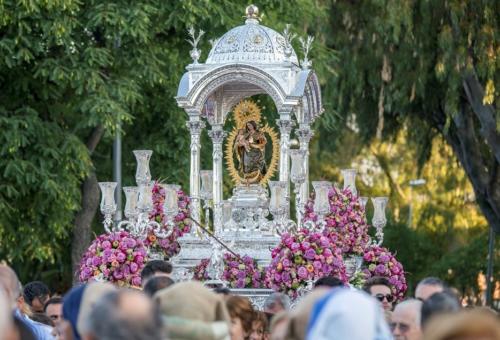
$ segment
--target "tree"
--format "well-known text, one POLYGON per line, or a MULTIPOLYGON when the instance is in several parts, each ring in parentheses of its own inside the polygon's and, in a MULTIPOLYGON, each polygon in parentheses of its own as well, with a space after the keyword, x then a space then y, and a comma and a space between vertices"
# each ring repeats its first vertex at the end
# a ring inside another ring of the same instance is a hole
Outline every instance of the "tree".
POLYGON ((349 117, 355 117, 361 134, 366 142, 392 138, 402 126, 411 126, 409 137, 420 146, 419 160, 424 161, 428 158, 432 136, 437 133, 445 139, 462 165, 473 186, 476 200, 491 227, 500 233, 500 136, 499 132, 500 114, 497 106, 499 98, 498 85, 500 78, 499 40, 500 28, 500 3, 496 1, 412 1, 375 0, 371 1, 334 1, 330 11, 330 24, 331 32, 327 44, 338 51, 340 60, 337 77, 330 80, 326 87, 325 97, 330 98, 330 104, 347 123, 349 117))
MULTIPOLYGON (((185 113, 177 107, 174 97, 185 66, 191 62, 185 31, 192 24, 209 32, 202 43, 203 59, 209 49, 209 38, 219 37, 230 28, 241 24, 246 1, 138 1, 122 0, 98 1, 57 0, 44 2, 5 0, 0 2, 0 125, 4 132, 0 138, 0 171, 3 177, 0 186, 0 257, 14 264, 23 279, 39 277, 50 268, 53 282, 75 270, 83 250, 89 245, 93 224, 96 232, 103 232, 95 216, 99 200, 97 182, 111 179, 111 144, 113 135, 118 131, 124 134, 124 184, 132 184, 135 164, 131 151, 136 148, 151 148, 155 153, 152 163, 154 177, 180 183, 187 189, 189 135, 185 127, 185 113)), ((270 23, 281 22, 277 29, 284 29, 283 17, 291 24, 307 21, 313 25, 326 18, 325 14, 317 16, 317 8, 306 1, 285 2, 275 0, 266 2, 264 20, 270 23)), ((323 52, 323 59, 328 60, 329 56, 323 52)))

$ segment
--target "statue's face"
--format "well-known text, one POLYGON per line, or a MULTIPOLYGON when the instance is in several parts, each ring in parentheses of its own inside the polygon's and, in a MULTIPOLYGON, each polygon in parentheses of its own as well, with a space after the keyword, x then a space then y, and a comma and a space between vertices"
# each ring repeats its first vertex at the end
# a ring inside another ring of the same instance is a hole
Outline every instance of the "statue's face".
POLYGON ((247 123, 246 126, 249 131, 254 131, 254 128, 252 124, 251 123, 247 123))

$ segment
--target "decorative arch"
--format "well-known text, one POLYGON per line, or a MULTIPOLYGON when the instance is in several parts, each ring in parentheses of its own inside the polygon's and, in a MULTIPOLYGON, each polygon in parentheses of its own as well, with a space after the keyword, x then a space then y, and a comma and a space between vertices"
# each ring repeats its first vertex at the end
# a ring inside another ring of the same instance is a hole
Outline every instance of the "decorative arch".
POLYGON ((248 65, 236 64, 238 65, 229 65, 218 68, 208 73, 197 81, 196 83, 186 96, 187 101, 195 108, 201 112, 201 110, 205 102, 211 94, 222 86, 228 83, 238 83, 242 84, 246 83, 254 85, 261 89, 265 93, 272 97, 278 111, 283 104, 286 98, 286 93, 276 79, 266 72, 258 68, 248 65))

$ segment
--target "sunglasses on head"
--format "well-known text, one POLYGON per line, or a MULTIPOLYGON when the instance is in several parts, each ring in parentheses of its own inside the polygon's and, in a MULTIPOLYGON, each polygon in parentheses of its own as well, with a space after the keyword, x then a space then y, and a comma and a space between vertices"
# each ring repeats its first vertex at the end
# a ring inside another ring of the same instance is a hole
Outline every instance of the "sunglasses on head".
POLYGON ((394 332, 398 326, 400 331, 400 332, 404 334, 405 333, 409 331, 410 327, 408 324, 402 323, 390 323, 390 328, 391 332, 394 332))
POLYGON ((383 302, 383 301, 385 297, 386 301, 390 303, 393 302, 394 298, 391 294, 384 295, 382 294, 375 294, 377 295, 373 296, 381 302, 383 302))

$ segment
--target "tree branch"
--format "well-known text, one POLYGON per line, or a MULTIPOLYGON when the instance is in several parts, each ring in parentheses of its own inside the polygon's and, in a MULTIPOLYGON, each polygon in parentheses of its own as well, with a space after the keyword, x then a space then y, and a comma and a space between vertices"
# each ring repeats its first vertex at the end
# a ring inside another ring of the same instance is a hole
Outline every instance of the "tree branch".
POLYGON ((469 72, 464 78, 463 85, 467 99, 473 111, 477 117, 481 125, 480 133, 489 145, 498 163, 500 163, 500 136, 496 129, 495 111, 492 105, 484 105, 483 103, 484 91, 475 73, 469 72))
POLYGON ((92 131, 90 135, 87 140, 86 145, 88 149, 90 154, 92 154, 100 141, 104 133, 104 129, 102 125, 97 125, 92 131))

